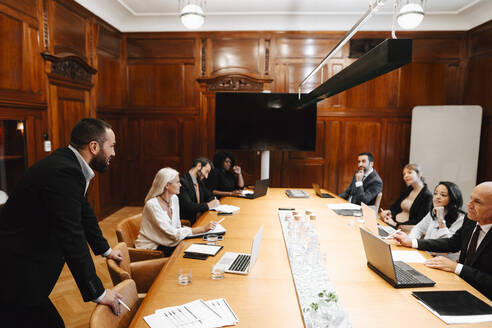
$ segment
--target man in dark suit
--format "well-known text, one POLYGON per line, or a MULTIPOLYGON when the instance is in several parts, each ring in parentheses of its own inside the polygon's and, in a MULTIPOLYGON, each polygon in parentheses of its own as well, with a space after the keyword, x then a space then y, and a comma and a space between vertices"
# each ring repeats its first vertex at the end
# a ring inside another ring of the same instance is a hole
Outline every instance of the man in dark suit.
POLYGON ((446 271, 453 272, 458 275, 474 287, 491 300, 492 300, 492 188, 492 182, 485 182, 475 187, 470 196, 470 200, 468 204, 468 214, 464 221, 462 226, 454 235, 449 238, 416 240, 408 238, 404 233, 397 233, 394 237, 401 245, 435 252, 454 252, 461 251, 459 259, 457 263, 443 256, 438 256, 426 261, 424 265, 434 268, 446 271))
POLYGON ((185 219, 190 221, 192 225, 196 222, 198 214, 207 211, 212 208, 221 204, 207 188, 202 180, 207 179, 207 178, 212 168, 212 162, 208 159, 204 157, 199 157, 193 161, 193 166, 189 171, 189 172, 180 177, 181 188, 179 194, 180 218, 185 219))
POLYGON ((369 152, 365 152, 358 155, 358 170, 355 174, 348 188, 338 196, 347 200, 352 203, 360 205, 362 202, 368 205, 373 205, 377 196, 382 190, 383 183, 379 175, 373 167, 374 163, 374 156, 369 152))
POLYGON ((87 244, 88 243, 95 254, 100 254, 118 261, 121 260, 121 252, 112 250, 102 234, 93 210, 88 202, 86 192, 95 170, 101 172, 105 171, 114 155, 115 136, 110 125, 98 119, 90 118, 79 121, 72 130, 69 148, 59 148, 47 157, 31 166, 18 184, 0 213, 0 252, 3 264, 0 270, 0 325, 7 327, 64 327, 64 322, 48 297, 52 290, 66 262, 85 301, 93 301, 111 306, 116 315, 120 313, 119 301, 121 295, 105 289, 97 275, 87 244))

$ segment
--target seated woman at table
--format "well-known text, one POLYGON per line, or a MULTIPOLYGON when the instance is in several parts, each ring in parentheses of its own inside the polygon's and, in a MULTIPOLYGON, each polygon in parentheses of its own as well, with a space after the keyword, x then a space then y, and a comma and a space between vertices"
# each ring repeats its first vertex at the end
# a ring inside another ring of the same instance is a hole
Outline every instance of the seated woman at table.
POLYGON ((215 228, 217 222, 211 221, 207 224, 193 228, 181 226, 179 214, 179 201, 177 195, 180 191, 179 173, 175 170, 167 167, 158 171, 154 179, 151 187, 145 199, 145 204, 142 215, 142 221, 138 237, 135 243, 136 248, 147 249, 157 249, 163 251, 165 256, 170 256, 179 242, 189 235, 194 234, 203 233, 215 228))
POLYGON ((403 169, 403 179, 407 187, 402 193, 397 201, 391 206, 389 210, 381 210, 381 219, 389 225, 395 227, 403 224, 408 225, 414 225, 421 221, 424 216, 429 212, 432 202, 432 195, 423 180, 421 167, 417 164, 407 164, 403 169))
MULTIPOLYGON (((440 181, 434 190, 433 200, 433 204, 429 212, 418 224, 414 226, 408 236, 410 239, 426 239, 449 238, 462 226, 465 214, 461 209, 463 203, 462 194, 458 186, 452 182, 444 181, 440 181)), ((459 257, 459 253, 451 253, 445 256, 456 261, 459 257)))
POLYGON ((208 189, 216 196, 236 196, 241 194, 241 190, 244 186, 244 181, 241 170, 241 166, 235 165, 235 159, 233 154, 221 151, 216 153, 213 159, 214 167, 211 171, 208 178, 205 182, 208 189))

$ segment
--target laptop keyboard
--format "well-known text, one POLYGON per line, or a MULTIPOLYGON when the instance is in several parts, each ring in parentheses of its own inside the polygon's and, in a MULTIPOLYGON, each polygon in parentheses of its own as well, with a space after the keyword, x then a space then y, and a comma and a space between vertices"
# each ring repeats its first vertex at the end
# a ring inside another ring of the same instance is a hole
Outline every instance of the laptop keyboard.
POLYGON ((414 270, 408 271, 399 267, 400 266, 395 265, 395 272, 398 284, 416 284, 422 282, 414 276, 413 273, 418 274, 418 272, 414 270))
POLYGON ((245 255, 239 254, 234 261, 229 267, 228 269, 232 271, 238 271, 245 272, 249 264, 251 256, 249 255, 245 255))

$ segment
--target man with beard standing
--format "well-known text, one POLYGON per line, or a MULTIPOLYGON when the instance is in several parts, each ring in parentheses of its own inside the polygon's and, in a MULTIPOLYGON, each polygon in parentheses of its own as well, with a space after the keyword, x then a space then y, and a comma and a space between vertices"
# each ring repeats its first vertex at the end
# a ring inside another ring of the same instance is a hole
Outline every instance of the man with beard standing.
POLYGON ((382 191, 383 183, 377 172, 373 169, 374 161, 373 155, 369 152, 366 152, 358 154, 358 171, 355 173, 350 185, 344 192, 339 195, 340 197, 345 199, 354 204, 360 205, 362 201, 367 205, 373 205, 378 194, 382 191))
POLYGON ((93 170, 104 173, 114 155, 115 135, 110 125, 100 119, 86 118, 78 122, 72 130, 70 145, 66 148, 59 148, 47 157, 31 166, 18 184, 0 213, 0 252, 3 264, 0 273, 0 321, 4 327, 64 327, 64 322, 48 297, 52 290, 62 270, 64 263, 67 264, 85 301, 92 301, 109 305, 115 314, 120 314, 119 300, 121 295, 105 289, 97 275, 87 244, 89 244, 94 253, 119 261, 122 259, 120 251, 113 251, 102 234, 93 210, 88 202, 86 193, 90 181, 94 176, 93 170))

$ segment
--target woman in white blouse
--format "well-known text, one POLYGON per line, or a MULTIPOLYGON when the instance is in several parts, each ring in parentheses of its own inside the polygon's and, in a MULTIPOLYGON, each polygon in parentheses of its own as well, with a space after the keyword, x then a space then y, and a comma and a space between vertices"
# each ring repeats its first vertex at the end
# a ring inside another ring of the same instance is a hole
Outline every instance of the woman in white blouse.
MULTIPOLYGON (((458 186, 451 182, 441 180, 434 190, 433 199, 433 204, 430 211, 411 231, 408 236, 409 238, 418 239, 422 238, 425 239, 449 238, 462 226, 464 218, 464 214, 461 210, 463 203, 462 194, 458 186)), ((458 259, 459 253, 451 253, 446 256, 454 260, 458 259)))
POLYGON ((188 227, 182 227, 179 215, 179 201, 177 195, 180 191, 179 173, 174 169, 167 167, 158 171, 155 177, 151 187, 145 199, 145 204, 142 215, 142 221, 138 237, 135 242, 136 248, 147 249, 155 249, 162 250, 165 256, 170 256, 179 242, 189 235, 206 232, 215 228, 217 222, 211 221, 205 225, 192 228, 188 227))

